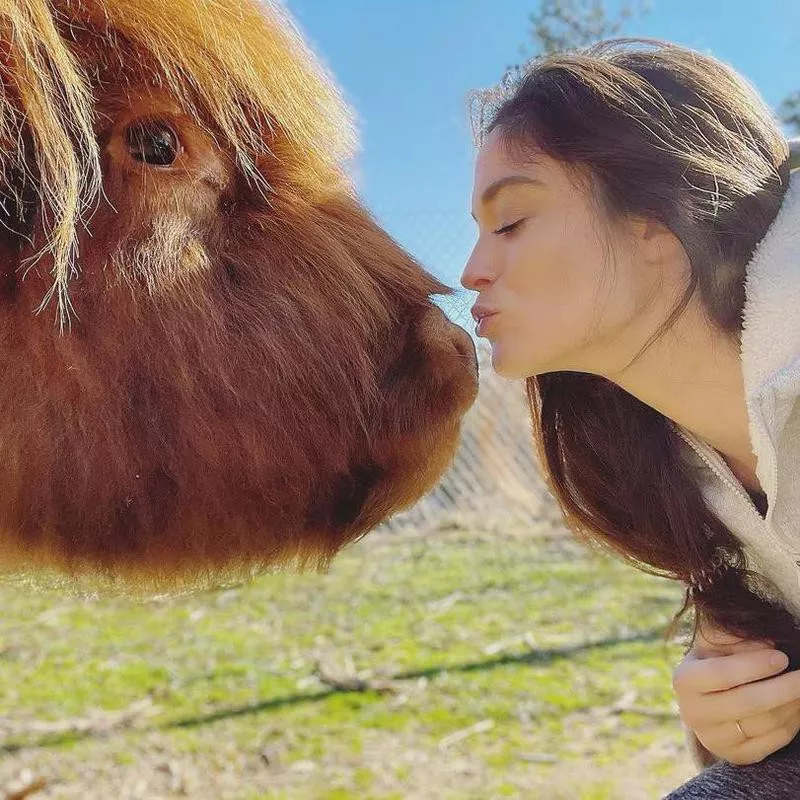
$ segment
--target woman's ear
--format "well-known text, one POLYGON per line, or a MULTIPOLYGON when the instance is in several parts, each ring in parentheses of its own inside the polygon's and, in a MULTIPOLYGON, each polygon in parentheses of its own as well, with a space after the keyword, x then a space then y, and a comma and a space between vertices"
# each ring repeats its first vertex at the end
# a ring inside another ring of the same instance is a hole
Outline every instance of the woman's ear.
POLYGON ((93 98, 79 62, 60 32, 47 0, 17 0, 4 6, 0 19, 0 189, 0 218, 9 235, 30 235, 37 209, 41 211, 44 233, 41 250, 49 253, 54 283, 44 302, 57 295, 60 312, 66 309, 66 288, 73 261, 78 223, 100 189, 99 155, 93 129, 93 98))
POLYGON ((637 217, 631 220, 629 229, 635 243, 638 258, 645 264, 663 264, 676 258, 682 258, 684 253, 682 244, 676 235, 666 226, 656 220, 637 217))

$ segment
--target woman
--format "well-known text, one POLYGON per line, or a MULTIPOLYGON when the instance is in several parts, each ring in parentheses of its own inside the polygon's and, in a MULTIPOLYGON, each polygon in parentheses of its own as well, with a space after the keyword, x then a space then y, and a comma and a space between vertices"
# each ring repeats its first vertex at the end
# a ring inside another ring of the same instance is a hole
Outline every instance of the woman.
POLYGON ((493 366, 502 376, 526 378, 536 441, 549 482, 570 525, 579 533, 614 550, 640 568, 685 582, 688 588, 681 614, 695 607, 693 646, 674 674, 683 723, 692 734, 700 763, 717 763, 671 797, 765 797, 800 796, 800 754, 790 745, 800 724, 800 576, 800 172, 791 173, 790 148, 768 108, 744 80, 725 65, 705 55, 665 43, 616 40, 576 53, 541 58, 495 89, 475 95, 479 146, 472 205, 480 234, 461 281, 479 295, 474 308, 478 335, 491 341, 493 366))

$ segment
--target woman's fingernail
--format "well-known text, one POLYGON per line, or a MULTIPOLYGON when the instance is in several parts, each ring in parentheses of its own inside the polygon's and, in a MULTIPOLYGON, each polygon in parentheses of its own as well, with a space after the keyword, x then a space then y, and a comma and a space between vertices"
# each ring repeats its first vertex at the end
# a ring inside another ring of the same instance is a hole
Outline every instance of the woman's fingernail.
POLYGON ((785 667, 788 663, 788 657, 783 653, 779 652, 771 656, 770 660, 770 664, 775 667, 785 667))

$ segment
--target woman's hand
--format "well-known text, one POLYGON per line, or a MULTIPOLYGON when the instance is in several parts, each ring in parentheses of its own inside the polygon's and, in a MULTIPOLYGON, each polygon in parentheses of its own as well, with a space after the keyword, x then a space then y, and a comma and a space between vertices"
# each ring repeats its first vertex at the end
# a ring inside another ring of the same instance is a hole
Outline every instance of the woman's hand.
POLYGON ((742 640, 723 631, 707 627, 698 631, 694 645, 673 673, 673 684, 678 700, 682 720, 693 732, 702 745, 719 758, 740 765, 755 763, 788 744, 800 730, 800 670, 777 675, 786 668, 789 659, 774 647, 774 642, 742 640), (747 738, 737 729, 737 720, 747 738))

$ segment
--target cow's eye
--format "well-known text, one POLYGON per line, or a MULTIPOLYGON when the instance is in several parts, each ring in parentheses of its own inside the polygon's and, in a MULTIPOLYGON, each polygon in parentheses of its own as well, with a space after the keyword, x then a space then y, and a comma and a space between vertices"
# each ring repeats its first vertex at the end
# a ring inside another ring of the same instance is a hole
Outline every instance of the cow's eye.
POLYGON ((138 120, 127 127, 125 135, 126 142, 132 157, 136 160, 152 166, 167 167, 172 165, 176 160, 182 149, 178 135, 170 125, 163 120, 138 120))

